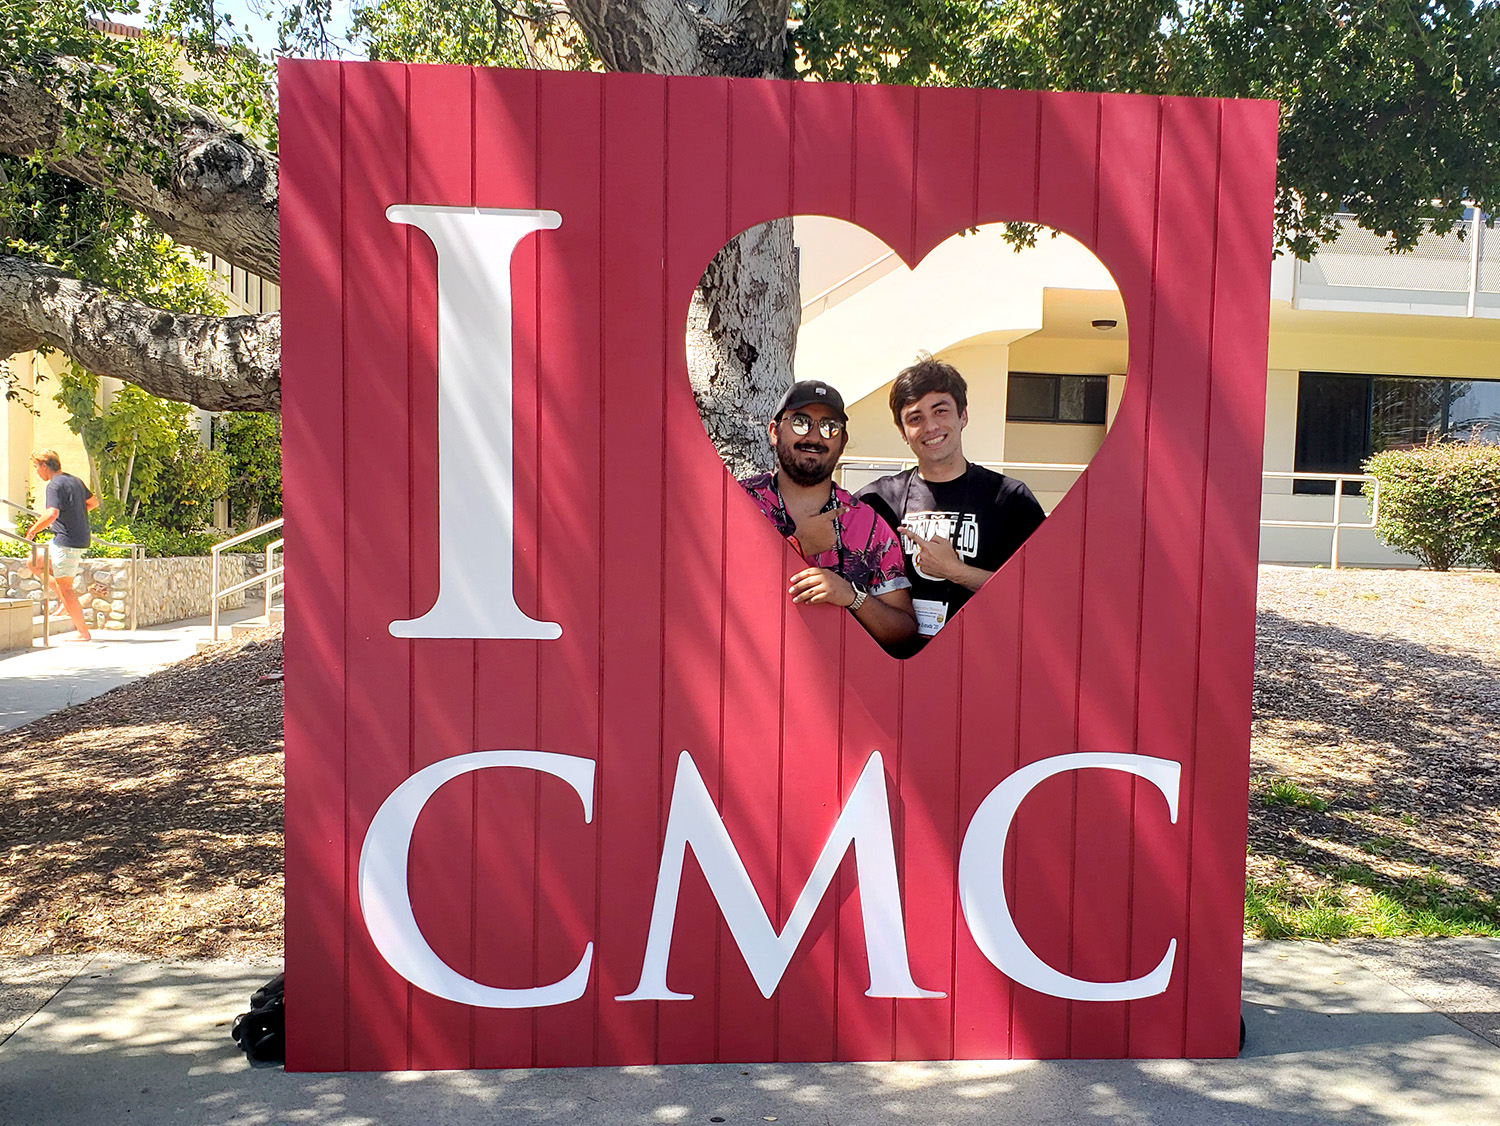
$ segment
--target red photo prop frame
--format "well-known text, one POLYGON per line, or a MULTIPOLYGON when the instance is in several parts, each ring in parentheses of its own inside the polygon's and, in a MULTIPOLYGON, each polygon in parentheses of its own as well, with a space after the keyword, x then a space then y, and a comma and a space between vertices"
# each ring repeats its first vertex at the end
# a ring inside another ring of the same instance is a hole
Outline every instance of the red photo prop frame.
POLYGON ((286 502, 290 572, 286 640, 288 1066, 301 1070, 494 1067, 714 1061, 1234 1055, 1237 1045, 1255 585, 1276 117, 1272 103, 286 61, 281 70, 286 502), (802 565, 725 472, 700 423, 686 375, 683 329, 692 288, 720 245, 752 224, 797 213, 833 216, 866 227, 913 265, 946 237, 977 224, 1017 219, 1055 226, 1090 247, 1118 280, 1131 328, 1127 391, 1103 448, 1041 529, 917 658, 893 662, 844 611, 790 604, 785 579, 802 565))

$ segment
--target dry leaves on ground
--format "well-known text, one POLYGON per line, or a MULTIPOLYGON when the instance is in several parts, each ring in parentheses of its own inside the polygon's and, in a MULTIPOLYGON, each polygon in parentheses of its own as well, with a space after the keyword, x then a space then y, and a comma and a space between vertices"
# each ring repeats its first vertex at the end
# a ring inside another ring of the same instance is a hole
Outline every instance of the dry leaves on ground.
POLYGON ((1283 878, 1302 891, 1341 885, 1356 895, 1403 882, 1421 881, 1440 896, 1480 906, 1500 904, 1500 772, 1500 575, 1398 571, 1318 571, 1262 567, 1258 621, 1249 872, 1262 879, 1283 878), (1313 801, 1274 801, 1276 780, 1289 781, 1313 801))
MULTIPOLYGON (((279 958, 282 941, 281 736, 280 635, 273 630, 201 656, 0 737, 0 954, 110 950, 148 956, 279 958)), ((1251 790, 1251 874, 1315 890, 1368 872, 1368 883, 1420 877, 1495 900, 1500 892, 1500 576, 1261 568, 1251 790), (1266 800, 1277 779, 1328 808, 1266 800)))
POLYGON ((162 957, 218 956, 251 959, 278 958, 282 947, 282 710, 280 631, 274 627, 198 656, 14 731, 0 734, 0 954, 81 952, 100 949, 162 957))

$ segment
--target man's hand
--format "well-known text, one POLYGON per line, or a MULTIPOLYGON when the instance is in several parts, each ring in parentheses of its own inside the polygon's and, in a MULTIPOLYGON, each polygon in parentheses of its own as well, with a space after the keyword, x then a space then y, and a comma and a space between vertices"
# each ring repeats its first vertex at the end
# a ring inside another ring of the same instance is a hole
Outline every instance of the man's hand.
POLYGON ((958 557, 951 539, 943 537, 924 538, 903 524, 902 533, 918 546, 913 559, 914 564, 924 575, 957 583, 972 591, 976 591, 994 573, 963 563, 958 557))
POLYGON ((829 604, 839 607, 848 607, 855 599, 854 589, 849 582, 832 571, 825 568, 813 567, 792 575, 789 592, 795 604, 829 604))
POLYGON ((823 552, 831 550, 836 546, 837 540, 834 524, 836 520, 848 511, 848 506, 838 505, 826 511, 795 522, 795 536, 805 558, 811 558, 823 552))

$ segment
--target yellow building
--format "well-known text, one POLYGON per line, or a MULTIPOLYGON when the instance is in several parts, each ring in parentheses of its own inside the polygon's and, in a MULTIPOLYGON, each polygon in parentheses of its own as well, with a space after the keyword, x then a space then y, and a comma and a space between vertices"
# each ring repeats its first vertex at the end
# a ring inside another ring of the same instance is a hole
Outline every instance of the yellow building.
MULTIPOLYGON (((1103 441, 1124 389, 1129 325, 1113 279, 1087 249, 1069 237, 1042 235, 1034 248, 1017 251, 1004 241, 997 226, 946 241, 911 271, 874 237, 836 220, 802 217, 796 222, 804 295, 803 324, 797 345, 797 378, 823 378, 840 389, 850 406, 851 438, 845 457, 845 482, 855 486, 894 468, 887 459, 910 459, 886 405, 891 379, 922 350, 954 363, 971 388, 966 454, 1026 480, 1047 509, 1056 504, 1103 441)), ((1335 499, 1333 473, 1357 473, 1370 452, 1485 427, 1489 440, 1500 438, 1500 251, 1485 255, 1482 223, 1470 222, 1464 237, 1427 235, 1408 255, 1387 255, 1381 240, 1348 224, 1341 238, 1306 264, 1282 257, 1273 268, 1261 545, 1263 562, 1330 563, 1332 529, 1283 525, 1331 523, 1337 498, 1341 523, 1368 523, 1368 500, 1352 483, 1335 499)), ((1345 564, 1412 565, 1416 561, 1382 546, 1371 531, 1345 527, 1338 535, 1338 560, 1345 564)))

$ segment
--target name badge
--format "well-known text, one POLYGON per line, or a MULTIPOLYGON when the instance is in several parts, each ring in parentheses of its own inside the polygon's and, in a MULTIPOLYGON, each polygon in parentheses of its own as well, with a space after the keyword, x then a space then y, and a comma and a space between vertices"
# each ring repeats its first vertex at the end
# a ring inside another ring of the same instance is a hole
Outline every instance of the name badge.
POLYGON ((933 637, 946 622, 948 611, 948 603, 935 600, 914 599, 913 604, 917 620, 919 634, 925 637, 933 637))

